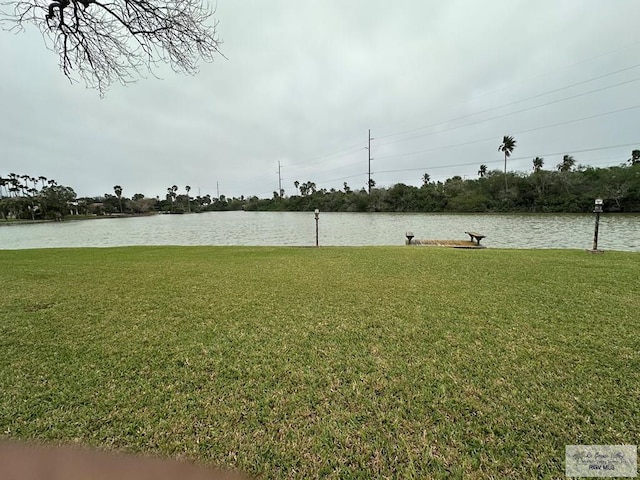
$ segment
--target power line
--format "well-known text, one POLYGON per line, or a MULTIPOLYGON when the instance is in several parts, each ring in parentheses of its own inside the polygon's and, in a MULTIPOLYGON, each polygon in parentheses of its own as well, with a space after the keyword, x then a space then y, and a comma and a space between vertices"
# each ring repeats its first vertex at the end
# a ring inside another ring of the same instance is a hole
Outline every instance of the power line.
POLYGON ((353 175, 348 176, 329 180, 322 180, 316 183, 319 184, 325 184, 337 181, 340 181, 358 177, 364 176, 368 173, 365 172, 364 173, 360 173, 353 175))
MULTIPOLYGON (((450 119, 422 127, 419 127, 405 131, 378 137, 379 139, 386 138, 425 129, 482 114, 520 103, 571 88, 626 71, 640 67, 640 63, 632 66, 628 67, 573 84, 545 92, 531 96, 505 104, 450 119)), ((394 142, 388 142, 380 145, 385 145, 394 142)), ((403 140, 399 140, 396 142, 405 141, 403 140)))
MULTIPOLYGON (((401 173, 406 172, 431 170, 460 167, 477 166, 479 162, 471 162, 467 163, 451 164, 405 169, 385 170, 372 172, 372 174, 401 173)), ((563 155, 569 152, 572 154, 583 153, 594 151, 598 151, 639 145, 640 141, 632 143, 604 146, 578 150, 568 149, 558 152, 546 153, 538 154, 538 156, 547 157, 558 155, 563 155)), ((347 180, 353 178, 366 176, 368 172, 363 172, 348 176, 326 180, 321 180, 315 183, 318 185, 324 185, 339 181, 347 180)), ((519 157, 511 157, 510 161, 521 160, 529 160, 532 156, 523 156, 519 157)), ((503 163, 502 159, 496 160, 484 161, 481 163, 486 164, 503 163)), ((607 164, 612 162, 603 162, 607 164)))
POLYGON ((480 97, 495 93, 510 88, 515 85, 528 82, 533 79, 546 76, 552 73, 556 73, 559 71, 565 70, 569 68, 589 62, 596 59, 601 58, 633 46, 640 44, 640 41, 635 41, 617 48, 579 61, 565 66, 550 70, 528 78, 525 80, 513 83, 504 87, 485 92, 478 95, 480 97))
MULTIPOLYGON (((602 162, 590 162, 589 166, 590 165, 597 165, 610 164, 614 162, 610 160, 602 162)), ((617 162, 617 166, 621 164, 625 164, 628 162, 626 161, 624 162, 617 162)))
MULTIPOLYGON (((348 176, 341 177, 328 180, 321 180, 314 182, 316 186, 320 185, 324 185, 335 182, 340 181, 347 180, 353 178, 366 176, 368 172, 362 172, 364 173, 360 173, 348 176)), ((263 192, 255 196, 264 195, 269 195, 269 192, 263 192)))
MULTIPOLYGON (((534 128, 518 132, 514 134, 521 134, 546 128, 550 128, 558 126, 617 113, 640 108, 640 105, 634 106, 594 115, 534 128)), ((435 148, 419 151, 381 157, 377 158, 380 160, 400 157, 432 152, 489 141, 495 140, 495 136, 483 139, 480 139, 448 146, 435 148)), ((407 171, 415 171, 424 170, 424 166, 420 168, 383 171, 372 172, 375 174, 388 173, 393 173, 407 171)), ((438 166, 428 168, 432 169, 476 165, 477 161, 472 163, 438 166)), ((623 146, 632 146, 637 144, 626 144, 611 147, 597 148, 600 149, 616 148, 623 146)), ((340 178, 335 180, 347 179, 367 174, 365 173, 340 178)), ((339 168, 344 168, 359 165, 359 161, 339 168)), ((573 153, 581 153, 594 150, 592 149, 573 151, 573 153)), ((528 157, 512 157, 511 160, 515 160, 528 159, 528 157)), ((495 163, 502 162, 502 160, 490 161, 483 163, 495 163)), ((544 155, 558 155, 562 153, 541 154, 544 155)), ((327 183, 333 181, 332 179, 322 183, 327 183)))
MULTIPOLYGON (((485 113, 509 106, 529 100, 584 84, 636 68, 640 67, 640 63, 627 67, 563 87, 545 92, 499 106, 425 126, 391 134, 380 136, 378 138, 386 138, 445 124, 454 121, 485 113)), ((640 78, 636 78, 631 80, 612 85, 580 94, 539 105, 483 120, 436 132, 432 132, 386 143, 380 144, 380 146, 396 143, 431 135, 469 126, 515 114, 568 100, 625 84, 640 80, 640 78)), ((363 148, 360 144, 356 144, 309 160, 308 162, 315 162, 319 160, 334 158, 339 158, 343 156, 354 154, 363 148), (354 149, 358 150, 350 151, 354 149)), ((634 42, 627 45, 561 68, 562 69, 590 61, 596 58, 602 57, 636 44, 640 42, 634 42)), ((294 167, 303 165, 308 167, 310 163, 296 163, 289 166, 294 167)), ((485 140, 481 140, 466 143, 464 144, 478 143, 485 140)), ((527 133, 534 130, 532 129, 515 134, 527 133)), ((584 118, 595 118, 596 116, 584 118)), ((540 129, 549 127, 538 127, 540 129)), ((566 123, 555 124, 561 125, 566 123)))
POLYGON ((338 158, 342 156, 351 154, 355 153, 359 150, 363 149, 361 143, 359 143, 333 152, 331 153, 312 158, 307 160, 308 163, 301 162, 292 164, 289 166, 307 165, 311 162, 315 162, 319 160, 328 159, 332 157, 338 158), (353 149, 357 149, 351 152, 347 151, 353 149))
MULTIPOLYGON (((610 168, 614 166, 622 166, 626 165, 627 161, 623 161, 623 162, 611 160, 607 160, 605 161, 591 161, 586 165, 581 165, 586 168, 591 167, 598 165, 607 165, 607 168, 610 168)), ((502 163, 503 160, 498 160, 496 161, 492 161, 484 162, 484 164, 498 163, 502 163)), ((436 175, 436 178, 445 178, 449 175, 444 174, 442 175, 436 175)), ((463 178, 469 176, 475 176, 471 173, 467 174, 463 174, 463 178)), ((477 163, 464 165, 467 166, 473 166, 477 167, 477 163)), ((413 171, 424 171, 428 169, 413 169, 413 171)), ((433 169, 429 168, 428 170, 430 171, 433 169)), ((525 158, 530 158, 529 156, 525 158)), ((599 158, 598 160, 603 160, 599 158)), ((377 173, 382 173, 381 171, 377 173)))
MULTIPOLYGON (((509 103, 504 105, 429 125, 391 134, 381 136, 377 138, 387 138, 444 124, 508 106, 560 91, 636 68, 640 65, 640 63, 586 80, 509 103)), ((618 48, 549 71, 549 73, 567 69, 617 52, 640 43, 640 41, 636 41, 618 48)), ((324 159, 336 158, 357 153, 357 151, 348 151, 354 149, 362 149, 361 144, 357 144, 308 160, 314 162, 324 159)), ((456 145, 421 151, 379 158, 391 158, 429 152, 487 141, 491 139, 482 139, 456 145)), ((634 79, 628 82, 624 82, 563 99, 532 107, 530 109, 537 108, 596 92, 638 80, 634 79)), ((520 134, 540 129, 549 128, 587 119, 619 112, 624 109, 597 115, 537 128, 515 133, 520 134)), ((509 86, 480 94, 479 96, 487 95, 508 88, 519 83, 524 83, 549 74, 543 73, 518 82, 514 82, 509 86)), ((480 121, 467 124, 454 128, 462 128, 476 124, 529 110, 529 108, 480 121)), ((450 129, 404 139, 399 142, 434 134, 443 133, 453 129, 450 129)), ((297 163, 289 166, 294 167, 301 165, 308 166, 309 163, 297 163)), ((336 169, 347 168, 352 164, 338 167, 336 169)), ((629 110, 638 107, 628 107, 629 110)), ((389 142, 388 144, 398 142, 389 142)))
POLYGON ((385 143, 379 144, 381 146, 398 143, 417 138, 434 135, 462 128, 513 115, 550 105, 559 103, 608 89, 638 81, 639 81, 640 77, 636 77, 636 78, 608 86, 556 100, 526 108, 484 119, 449 128, 435 132, 431 132, 385 143))
POLYGON ((569 124, 591 119, 622 112, 640 108, 640 105, 633 106, 602 113, 567 121, 561 122, 554 124, 538 127, 533 128, 526 130, 514 133, 514 135, 519 135, 530 132, 569 124))
MULTIPOLYGON (((401 173, 416 171, 429 171, 447 168, 477 166, 478 162, 440 165, 416 168, 376 171, 371 174, 401 173)), ((558 152, 537 154, 537 156, 546 157, 550 157, 556 155, 564 155, 569 152, 573 154, 612 149, 639 145, 640 141, 632 143, 621 144, 584 149, 578 150, 568 149, 558 152)), ((367 172, 362 172, 357 174, 326 180, 315 181, 316 185, 323 185, 358 177, 366 177, 367 172)), ((519 157, 511 157, 509 161, 522 160, 529 160, 532 156, 523 156, 519 157)), ((586 166, 607 164, 614 163, 612 160, 603 162, 591 162, 586 166)), ((481 164, 489 164, 502 163, 504 159, 484 161, 481 164)), ((258 195, 268 195, 268 192, 264 192, 258 195)), ((624 164, 625 162, 617 162, 624 164)))
MULTIPOLYGON (((562 70, 591 61, 595 59, 603 57, 635 45, 639 44, 640 41, 635 41, 623 46, 583 60, 548 71, 548 72, 530 77, 523 81, 518 82, 514 82, 510 85, 497 89, 479 94, 478 97, 484 96, 510 88, 514 85, 530 82, 533 79, 545 76, 551 73, 556 73, 562 70)), ((411 132, 438 125, 467 117, 468 116, 463 116, 423 127, 419 127, 396 133, 380 136, 378 136, 379 139, 411 132)), ((637 67, 636 65, 630 67, 597 77, 566 87, 561 88, 560 90, 585 83, 617 73, 637 67)), ((550 91, 539 95, 543 95, 554 92, 550 91)), ((507 105, 500 106, 495 108, 501 108, 507 105)), ((465 104, 460 104, 457 106, 461 106, 465 104)), ((476 115, 474 114, 470 114, 469 116, 476 115)))
MULTIPOLYGON (((439 125, 495 110, 560 91, 636 68, 640 65, 638 64, 553 90, 549 91, 486 110, 430 125, 383 136, 377 138, 386 138, 439 125)), ((557 103, 633 82, 640 80, 640 78, 636 78, 627 81, 546 103, 487 119, 436 132, 433 132, 383 144, 384 145, 395 143, 444 132, 473 125, 557 103)), ((555 127, 634 109, 639 108, 639 105, 626 108, 571 120, 550 125, 542 126, 514 133, 516 135, 538 130, 555 127)), ((492 136, 491 138, 476 140, 448 146, 396 155, 382 157, 378 159, 393 158, 424 153, 494 140, 492 136)), ((361 144, 356 144, 310 160, 312 162, 323 159, 336 158, 357 153, 355 149, 362 150, 361 144)), ((634 42, 626 46, 559 68, 563 69, 614 53, 622 49, 640 42, 634 42)), ((330 180, 321 181, 325 183, 357 177, 367 174, 363 173, 330 180)), ((458 166, 474 165, 478 162, 467 164, 462 164, 432 167, 428 168, 442 168, 458 166)), ((602 147, 597 149, 615 148, 622 146, 637 145, 635 144, 625 144, 611 147, 602 147)), ((356 164, 350 164, 337 167, 332 170, 347 168, 356 164)), ((396 171, 410 171, 423 170, 423 167, 418 169, 405 169, 396 171)), ((591 151, 595 149, 573 151, 577 153, 591 151)), ((511 160, 519 160, 529 157, 516 157, 511 160)), ((381 173, 396 172, 391 170, 376 172, 381 173)), ((309 164, 298 163, 291 166, 303 165, 309 166, 309 164)), ((503 160, 498 160, 485 163, 497 163, 503 160)), ((538 75, 529 79, 538 77, 543 75, 538 75)), ((556 153, 542 155, 556 155, 556 153)))
MULTIPOLYGON (((560 152, 546 153, 542 153, 537 155, 544 157, 556 155, 563 155, 569 152, 572 154, 603 150, 639 145, 640 141, 632 143, 614 145, 610 146, 596 147, 588 149, 577 150, 569 149, 560 152)), ((431 170, 445 168, 459 167, 466 166, 477 165, 479 162, 470 162, 472 163, 452 164, 406 169, 389 170, 373 172, 374 174, 393 173, 398 173, 412 171, 421 171, 426 169, 431 170)), ((510 161, 529 159, 531 156, 524 156, 522 157, 510 157, 510 161)), ((502 159, 499 160, 483 161, 484 164, 498 163, 502 163, 502 159)))
MULTIPOLYGON (((594 151, 598 151, 631 146, 636 146, 640 144, 640 141, 636 141, 636 142, 624 144, 620 144, 608 146, 596 147, 588 149, 577 150, 573 149, 566 149, 560 152, 546 153, 538 154, 538 156, 544 156, 563 155, 569 153, 573 154, 578 153, 582 153, 594 151)), ((518 160, 527 159, 530 157, 512 157, 511 160, 518 160)))
MULTIPOLYGON (((519 135, 548 128, 556 127, 604 116, 640 108, 640 104, 633 106, 611 111, 580 118, 557 123, 533 128, 513 133, 513 135, 519 135)), ((379 157, 379 160, 398 157, 415 155, 435 151, 439 151, 483 142, 491 140, 496 140, 496 136, 482 139, 474 140, 447 146, 418 151, 379 157)))

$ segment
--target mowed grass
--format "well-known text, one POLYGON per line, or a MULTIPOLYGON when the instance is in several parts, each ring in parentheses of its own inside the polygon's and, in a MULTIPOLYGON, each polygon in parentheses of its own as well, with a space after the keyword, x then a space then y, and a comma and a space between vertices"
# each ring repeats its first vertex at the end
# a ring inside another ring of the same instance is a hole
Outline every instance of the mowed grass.
POLYGON ((335 248, 137 247, 133 248, 0 251, 0 437, 72 444, 191 460, 201 464, 236 468, 260 478, 564 478, 565 444, 637 444, 640 437, 640 254, 610 252, 598 256, 579 251, 460 250, 412 247, 335 248))

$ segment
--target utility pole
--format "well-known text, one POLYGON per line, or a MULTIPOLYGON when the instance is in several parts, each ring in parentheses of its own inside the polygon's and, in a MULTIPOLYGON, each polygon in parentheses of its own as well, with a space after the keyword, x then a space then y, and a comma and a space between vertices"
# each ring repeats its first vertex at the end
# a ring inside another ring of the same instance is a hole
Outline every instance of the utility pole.
POLYGON ((278 194, 281 199, 282 197, 283 192, 282 189, 282 184, 281 169, 281 165, 279 160, 278 162, 278 171, 279 185, 278 194))
POLYGON ((216 185, 217 196, 218 200, 220 198, 219 189, 219 183, 217 180, 216 185))
POLYGON ((372 161, 371 152, 371 140, 373 139, 371 136, 371 131, 369 128, 368 133, 368 148, 367 146, 368 154, 368 192, 370 195, 371 187, 371 159, 372 161))

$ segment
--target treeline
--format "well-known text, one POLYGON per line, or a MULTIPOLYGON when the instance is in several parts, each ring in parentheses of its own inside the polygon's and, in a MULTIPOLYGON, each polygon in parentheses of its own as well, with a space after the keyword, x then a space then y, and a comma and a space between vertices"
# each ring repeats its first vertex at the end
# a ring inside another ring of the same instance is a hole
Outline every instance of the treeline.
POLYGON ((47 219, 60 220, 70 213, 76 212, 76 195, 72 188, 60 185, 55 180, 40 176, 36 177, 25 174, 10 173, 7 177, 0 177, 0 219, 25 219, 34 220, 47 219))
POLYGON ((174 214, 237 210, 260 211, 310 211, 314 210, 342 212, 563 212, 571 213, 592 212, 595 198, 604 198, 606 212, 640 212, 640 161, 614 167, 602 168, 565 166, 554 171, 542 170, 540 162, 533 162, 539 166, 531 173, 489 171, 482 164, 477 179, 464 179, 456 175, 444 181, 432 182, 426 172, 422 177, 422 186, 418 187, 400 183, 387 188, 377 188, 372 180, 370 192, 364 189, 354 191, 345 182, 341 190, 318 188, 314 182, 295 182, 296 194, 288 197, 274 191, 272 198, 245 197, 227 198, 223 195, 218 198, 207 195, 189 196, 190 187, 179 188, 175 185, 168 187, 164 197, 148 197, 138 192, 128 199, 120 185, 114 186, 114 193, 95 197, 77 198, 72 188, 62 186, 43 177, 33 177, 12 174, 7 178, 0 177, 0 214, 3 219, 61 219, 68 215, 136 215, 162 212, 174 214))
POLYGON ((217 198, 206 195, 198 195, 193 197, 188 194, 192 188, 188 185, 181 190, 177 185, 169 186, 164 198, 157 197, 148 197, 140 193, 136 193, 130 198, 126 197, 123 189, 119 184, 114 187, 114 195, 106 193, 102 196, 78 198, 78 209, 82 214, 95 215, 112 215, 117 214, 132 215, 141 215, 153 213, 170 213, 174 214, 193 213, 199 213, 204 211, 225 210, 242 210, 246 202, 244 197, 228 199, 223 195, 217 198))
POLYGON ((640 212, 640 161, 631 164, 607 168, 579 167, 574 169, 564 168, 553 171, 538 169, 530 174, 522 173, 480 170, 478 179, 463 179, 457 175, 442 182, 431 182, 428 174, 423 175, 423 185, 419 187, 399 183, 389 188, 372 188, 370 194, 364 189, 353 191, 345 184, 343 191, 317 189, 313 182, 297 183, 297 195, 284 198, 275 192, 272 199, 249 198, 244 206, 244 210, 267 210, 308 211, 317 208, 323 211, 357 212, 589 212, 593 210, 595 197, 605 199, 605 210, 612 212, 640 212))

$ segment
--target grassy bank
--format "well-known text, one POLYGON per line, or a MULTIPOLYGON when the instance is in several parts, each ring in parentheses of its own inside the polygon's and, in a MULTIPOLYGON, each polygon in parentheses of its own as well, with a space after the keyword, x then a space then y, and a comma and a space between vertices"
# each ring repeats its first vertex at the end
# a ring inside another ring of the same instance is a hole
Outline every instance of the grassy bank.
POLYGON ((410 478, 563 477, 565 444, 636 444, 640 435, 640 255, 628 253, 593 255, 578 251, 468 251, 408 247, 328 248, 146 247, 142 248, 0 251, 0 434, 6 438, 36 439, 49 442, 76 442, 101 448, 193 459, 199 463, 235 467, 263 478, 410 478))

